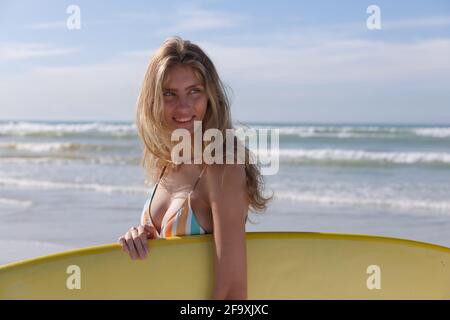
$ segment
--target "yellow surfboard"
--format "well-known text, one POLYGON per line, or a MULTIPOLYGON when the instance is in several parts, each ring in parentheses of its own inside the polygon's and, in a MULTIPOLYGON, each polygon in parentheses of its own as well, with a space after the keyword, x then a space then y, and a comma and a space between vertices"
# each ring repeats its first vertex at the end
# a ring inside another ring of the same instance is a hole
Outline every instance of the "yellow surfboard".
MULTIPOLYGON (((450 248, 414 241, 376 236, 295 232, 247 232, 248 299, 450 299, 450 248)), ((149 241, 150 252, 146 260, 133 260, 116 244, 99 246, 65 252, 0 266, 0 299, 211 299, 213 287, 213 235, 196 236, 176 237, 149 241)))

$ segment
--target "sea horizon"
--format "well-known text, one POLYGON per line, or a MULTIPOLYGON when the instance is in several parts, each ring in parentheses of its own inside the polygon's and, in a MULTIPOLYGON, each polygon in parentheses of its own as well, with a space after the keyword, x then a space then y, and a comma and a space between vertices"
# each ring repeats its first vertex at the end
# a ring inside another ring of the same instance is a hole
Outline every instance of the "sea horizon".
MULTIPOLYGON (((340 125, 374 125, 411 126, 450 126, 450 122, 444 122, 440 123, 436 122, 406 122, 372 121, 269 121, 233 120, 233 124, 241 122, 242 123, 258 125, 270 124, 273 125, 340 125)), ((134 123, 134 120, 116 120, 94 119, 32 119, 17 118, 13 119, 0 119, 0 123, 3 122, 34 122, 57 123, 90 123, 94 122, 107 123, 134 123)))

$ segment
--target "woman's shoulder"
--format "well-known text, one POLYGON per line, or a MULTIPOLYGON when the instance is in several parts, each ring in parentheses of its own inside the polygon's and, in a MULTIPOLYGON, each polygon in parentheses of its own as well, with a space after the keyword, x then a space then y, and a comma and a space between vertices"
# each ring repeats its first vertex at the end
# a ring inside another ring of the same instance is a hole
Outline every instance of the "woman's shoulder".
POLYGON ((246 185, 246 179, 245 164, 212 164, 207 166, 206 170, 207 184, 210 195, 212 194, 221 193, 225 190, 233 192, 241 192, 246 185))
POLYGON ((206 166, 206 170, 207 176, 213 181, 217 181, 217 178, 221 178, 223 177, 231 180, 235 179, 240 180, 245 177, 245 164, 211 164, 206 166))
POLYGON ((245 169, 245 165, 241 164, 233 164, 231 165, 213 165, 208 169, 210 174, 208 178, 208 187, 207 185, 208 198, 215 220, 215 227, 228 225, 227 223, 223 224, 219 221, 229 221, 230 232, 233 232, 236 223, 247 217, 249 206, 249 194, 245 169))

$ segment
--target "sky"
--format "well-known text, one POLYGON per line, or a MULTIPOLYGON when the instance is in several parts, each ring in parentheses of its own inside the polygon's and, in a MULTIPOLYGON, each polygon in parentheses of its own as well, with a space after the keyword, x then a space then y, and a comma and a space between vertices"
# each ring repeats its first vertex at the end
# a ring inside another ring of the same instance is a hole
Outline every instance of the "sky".
POLYGON ((46 1, 0 0, 0 120, 60 120, 133 121, 140 87, 150 56, 167 37, 177 35, 198 44, 213 61, 230 94, 233 120, 249 122, 383 123, 403 123, 450 124, 450 1, 280 1, 249 0, 245 1, 76 1, 46 1), (80 9, 80 29, 69 29, 66 22, 73 14, 66 9, 74 4, 80 9), (374 13, 366 10, 373 4, 379 8, 379 29, 368 29, 367 21, 374 13))

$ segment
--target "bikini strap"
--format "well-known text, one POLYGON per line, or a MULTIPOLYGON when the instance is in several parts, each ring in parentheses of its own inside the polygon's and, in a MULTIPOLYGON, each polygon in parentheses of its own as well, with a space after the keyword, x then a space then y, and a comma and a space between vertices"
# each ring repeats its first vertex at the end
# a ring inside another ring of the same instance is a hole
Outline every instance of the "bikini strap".
POLYGON ((159 177, 158 181, 154 186, 153 191, 151 195, 149 207, 150 207, 155 193, 158 186, 161 180, 166 169, 166 166, 164 166, 162 171, 159 177))
MULTIPOLYGON (((151 217, 150 210, 150 209, 155 193, 158 186, 162 178, 167 166, 164 166, 162 171, 159 177, 158 181, 155 185, 153 189, 149 203, 148 208, 146 211, 148 220, 152 226, 153 224, 151 217)), ((156 230, 156 227, 155 228, 156 230)))
POLYGON ((195 189, 198 183, 204 172, 206 168, 206 166, 204 166, 201 171, 195 183, 191 192, 192 193, 195 189))
POLYGON ((164 166, 159 178, 158 183, 158 185, 161 179, 162 178, 167 166, 164 166))

